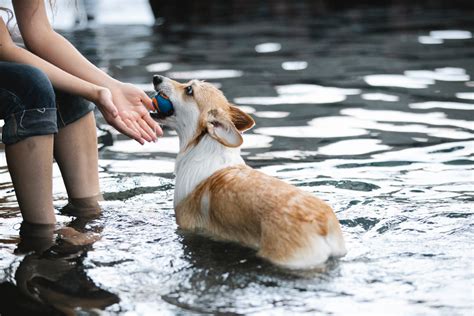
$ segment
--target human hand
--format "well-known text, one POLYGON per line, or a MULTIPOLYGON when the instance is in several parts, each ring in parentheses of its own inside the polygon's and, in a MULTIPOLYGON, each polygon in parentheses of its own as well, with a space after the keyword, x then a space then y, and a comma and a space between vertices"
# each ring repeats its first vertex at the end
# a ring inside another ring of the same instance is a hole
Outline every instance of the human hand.
POLYGON ((157 122, 152 119, 146 108, 153 109, 152 101, 142 90, 130 84, 119 83, 110 90, 105 88, 99 89, 99 95, 96 102, 106 121, 120 132, 142 144, 146 141, 156 141, 158 136, 162 136, 162 131, 157 122))

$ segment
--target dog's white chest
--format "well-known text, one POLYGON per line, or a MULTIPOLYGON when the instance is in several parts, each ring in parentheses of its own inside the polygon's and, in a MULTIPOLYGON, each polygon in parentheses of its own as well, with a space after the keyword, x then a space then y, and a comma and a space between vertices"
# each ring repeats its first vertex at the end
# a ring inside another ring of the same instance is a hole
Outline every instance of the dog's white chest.
POLYGON ((228 148, 221 145, 206 135, 195 147, 183 153, 178 154, 175 170, 176 174, 174 205, 178 205, 184 198, 194 190, 199 183, 206 179, 218 170, 231 166, 245 163, 240 154, 240 148, 228 148))

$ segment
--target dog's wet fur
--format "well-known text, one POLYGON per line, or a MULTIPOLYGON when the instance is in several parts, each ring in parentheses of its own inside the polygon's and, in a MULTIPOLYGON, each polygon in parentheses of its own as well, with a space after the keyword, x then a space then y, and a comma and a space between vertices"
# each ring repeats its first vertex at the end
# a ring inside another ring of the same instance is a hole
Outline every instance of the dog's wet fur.
POLYGON ((154 76, 153 82, 156 91, 168 96, 174 106, 174 114, 157 120, 173 129, 178 133, 180 148, 176 163, 176 181, 174 199, 174 204, 177 223, 181 228, 203 234, 215 239, 233 241, 257 249, 259 256, 277 265, 293 269, 308 269, 320 267, 329 257, 341 257, 347 253, 339 222, 330 206, 316 197, 289 184, 247 166, 240 155, 240 147, 243 142, 242 133, 253 127, 255 123, 252 117, 230 103, 219 89, 210 83, 194 80, 183 84, 162 76, 154 76))

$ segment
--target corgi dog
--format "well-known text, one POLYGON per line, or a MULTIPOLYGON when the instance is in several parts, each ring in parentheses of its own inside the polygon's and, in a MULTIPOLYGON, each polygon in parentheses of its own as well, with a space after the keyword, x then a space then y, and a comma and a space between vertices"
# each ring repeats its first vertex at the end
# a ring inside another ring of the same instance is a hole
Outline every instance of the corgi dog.
POLYGON ((155 90, 173 104, 174 112, 166 116, 155 116, 158 122, 175 130, 179 139, 179 152, 176 159, 175 171, 176 177, 174 196, 174 204, 176 220, 179 227, 185 230, 197 232, 218 240, 232 241, 258 250, 257 255, 277 265, 292 269, 307 269, 319 267, 330 257, 341 257, 347 253, 339 222, 330 206, 311 194, 280 180, 253 169, 246 165, 240 154, 240 147, 243 142, 242 133, 255 125, 253 118, 230 103, 219 89, 210 83, 194 80, 183 84, 166 77, 155 75, 153 81, 155 90))

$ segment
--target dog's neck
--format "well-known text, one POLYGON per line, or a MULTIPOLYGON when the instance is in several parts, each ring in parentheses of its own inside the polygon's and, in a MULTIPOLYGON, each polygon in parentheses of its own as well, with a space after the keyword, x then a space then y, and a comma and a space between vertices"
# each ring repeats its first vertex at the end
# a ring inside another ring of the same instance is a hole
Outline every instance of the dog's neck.
POLYGON ((211 137, 207 134, 202 135, 195 145, 187 146, 193 139, 187 135, 181 135, 178 133, 180 144, 180 151, 177 157, 175 168, 176 177, 174 203, 175 206, 196 188, 199 183, 207 178, 217 171, 226 167, 239 164, 246 164, 240 155, 240 148, 230 148, 223 145, 211 137))

